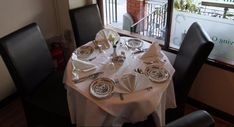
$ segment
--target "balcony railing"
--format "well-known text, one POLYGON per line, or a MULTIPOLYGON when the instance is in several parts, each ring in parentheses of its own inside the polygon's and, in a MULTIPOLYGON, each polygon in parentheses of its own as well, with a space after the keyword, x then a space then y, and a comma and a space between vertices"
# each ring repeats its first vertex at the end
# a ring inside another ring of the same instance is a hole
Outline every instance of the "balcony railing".
POLYGON ((118 19, 117 14, 117 0, 103 0, 104 12, 105 24, 111 24, 117 22, 117 17, 118 19))
POLYGON ((168 6, 167 2, 159 1, 152 1, 148 0, 150 1, 146 1, 146 9, 147 15, 143 18, 138 21, 139 22, 134 23, 131 27, 131 32, 134 32, 143 35, 155 38, 162 40, 166 39, 165 38, 165 31, 167 16, 167 6, 168 6))

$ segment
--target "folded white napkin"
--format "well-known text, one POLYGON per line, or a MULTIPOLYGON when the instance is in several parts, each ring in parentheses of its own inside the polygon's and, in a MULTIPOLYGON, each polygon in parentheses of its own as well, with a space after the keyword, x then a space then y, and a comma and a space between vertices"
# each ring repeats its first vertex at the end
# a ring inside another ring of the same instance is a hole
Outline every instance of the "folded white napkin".
POLYGON ((120 37, 118 33, 110 29, 103 29, 101 30, 96 34, 96 38, 95 39, 98 44, 104 46, 101 48, 105 49, 109 48, 112 42, 115 43, 119 40, 120 37))
POLYGON ((142 82, 143 81, 145 80, 141 79, 141 76, 136 75, 132 74, 126 74, 124 75, 119 79, 119 83, 116 84, 115 92, 120 93, 130 93, 146 89, 146 88, 153 87, 149 85, 142 82))
POLYGON ((96 69, 96 66, 93 64, 89 62, 78 59, 76 54, 74 52, 72 55, 72 63, 74 67, 80 71, 86 72, 89 71, 96 69))
POLYGON ((150 47, 141 57, 141 59, 145 60, 149 60, 151 58, 162 57, 161 50, 161 48, 158 43, 154 42, 155 43, 152 43, 150 47))

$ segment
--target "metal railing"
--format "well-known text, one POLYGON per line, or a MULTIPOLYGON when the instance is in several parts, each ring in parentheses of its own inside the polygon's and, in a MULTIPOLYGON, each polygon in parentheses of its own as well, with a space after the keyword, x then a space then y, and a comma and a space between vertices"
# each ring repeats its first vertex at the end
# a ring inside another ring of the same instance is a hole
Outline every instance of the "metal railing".
POLYGON ((199 7, 199 11, 200 10, 198 14, 205 15, 213 17, 225 18, 226 19, 234 20, 234 9, 232 8, 228 9, 230 8, 225 8, 224 6, 224 10, 222 7, 217 7, 217 5, 213 7, 211 6, 202 5, 199 7))
POLYGON ((153 0, 155 1, 148 0, 147 2, 146 0, 146 11, 147 15, 135 23, 131 26, 131 32, 134 32, 142 35, 151 37, 156 38, 162 40, 166 39, 165 38, 165 31, 167 16, 167 6, 168 6, 167 2, 162 2, 161 0, 157 1, 153 0))
POLYGON ((104 12, 105 22, 104 20, 105 24, 112 24, 113 22, 117 22, 117 0, 103 0, 104 10, 105 14, 104 12))

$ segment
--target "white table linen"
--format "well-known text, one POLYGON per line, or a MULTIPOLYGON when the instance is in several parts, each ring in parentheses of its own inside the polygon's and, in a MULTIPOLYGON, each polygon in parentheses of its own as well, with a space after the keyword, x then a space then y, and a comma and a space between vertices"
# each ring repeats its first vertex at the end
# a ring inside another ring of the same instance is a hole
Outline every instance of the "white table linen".
MULTIPOLYGON (((64 83, 66 84, 69 109, 71 117, 72 123, 74 123, 78 126, 121 126, 125 122, 136 122, 145 120, 149 114, 153 113, 154 118, 156 123, 160 126, 165 125, 165 110, 168 108, 175 108, 176 106, 175 102, 174 89, 171 77, 174 73, 174 69, 165 55, 164 54, 164 59, 166 59, 164 66, 167 70, 171 76, 167 81, 160 83, 155 83, 149 80, 148 78, 141 74, 134 72, 134 69, 138 67, 144 69, 146 66, 140 58, 143 53, 136 55, 132 58, 128 52, 127 57, 124 64, 118 68, 114 70, 110 68, 109 64, 105 64, 106 59, 103 55, 109 54, 114 50, 110 48, 111 49, 106 50, 104 54, 99 54, 99 52, 95 50, 91 57, 97 56, 97 58, 91 62, 96 65, 97 69, 93 71, 87 72, 79 72, 80 77, 96 72, 100 71, 104 71, 104 74, 100 77, 107 77, 113 79, 120 79, 123 74, 127 74, 132 73, 141 78, 141 84, 150 84, 153 88, 149 90, 143 90, 135 92, 128 94, 124 94, 124 100, 121 100, 118 93, 114 93, 111 97, 104 99, 98 99, 92 96, 89 92, 89 86, 92 80, 88 80, 80 83, 75 84, 72 80, 72 65, 70 59, 67 65, 64 75, 64 83)), ((144 48, 151 46, 147 43, 144 43, 144 48)), ((123 48, 120 48, 116 51, 121 50, 127 52, 127 50, 123 48)), ((90 42, 88 45, 92 45, 90 42)), ((129 39, 125 37, 124 39, 129 39)))

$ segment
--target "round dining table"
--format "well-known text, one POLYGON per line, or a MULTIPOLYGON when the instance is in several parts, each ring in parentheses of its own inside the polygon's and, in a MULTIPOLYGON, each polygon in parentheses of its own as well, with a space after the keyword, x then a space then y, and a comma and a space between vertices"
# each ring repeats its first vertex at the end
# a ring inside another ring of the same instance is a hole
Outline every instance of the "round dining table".
POLYGON ((87 71, 85 71, 74 69, 73 58, 76 54, 77 48, 74 52, 73 55, 69 60, 65 69, 63 81, 67 90, 67 97, 71 120, 71 122, 77 126, 121 126, 125 123, 129 122, 134 123, 146 120, 151 113, 157 126, 165 126, 165 112, 167 108, 175 108, 176 106, 172 77, 175 71, 173 67, 164 53, 160 51, 161 64, 153 62, 152 63, 148 63, 141 59, 142 55, 147 52, 147 50, 152 44, 144 41, 141 48, 131 49, 125 44, 132 38, 128 37, 120 37, 119 43, 117 44, 116 51, 116 55, 124 55, 124 60, 122 64, 118 65, 112 62, 113 48, 110 43, 109 48, 100 50, 94 43, 93 41, 87 43, 85 46, 91 46, 93 49, 91 54, 83 60, 95 66, 95 68, 87 71), (128 74, 135 75, 134 83, 145 87, 141 87, 137 90, 126 92, 119 92, 119 90, 114 88, 113 92, 108 97, 102 98, 98 98, 90 93, 90 86, 95 79, 102 78, 107 78, 116 81, 121 81, 123 76, 128 74), (144 73, 144 71, 147 67, 153 65, 157 65, 166 70, 169 74, 168 79, 162 82, 155 82, 149 79, 144 73), (93 78, 89 78, 79 82, 75 82, 80 78, 97 72, 103 72, 97 77, 93 78), (135 71, 140 68, 143 72, 135 71))

